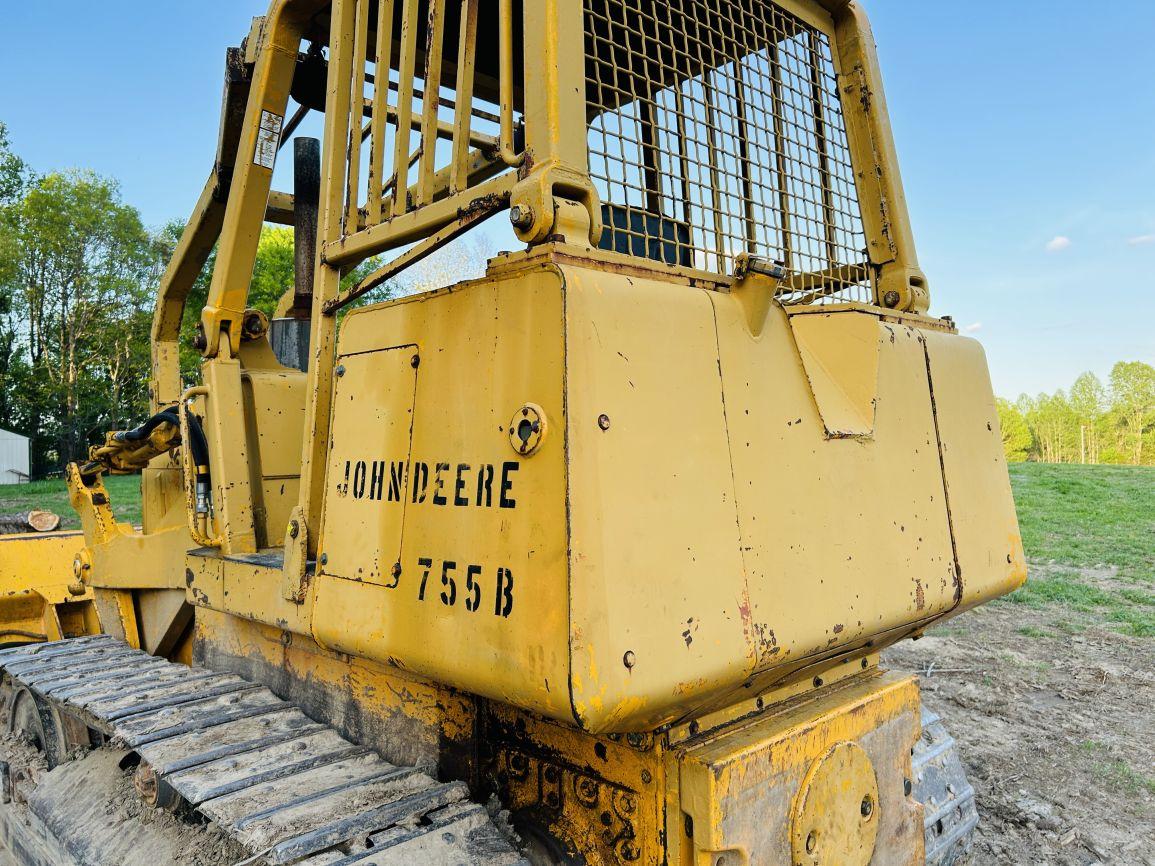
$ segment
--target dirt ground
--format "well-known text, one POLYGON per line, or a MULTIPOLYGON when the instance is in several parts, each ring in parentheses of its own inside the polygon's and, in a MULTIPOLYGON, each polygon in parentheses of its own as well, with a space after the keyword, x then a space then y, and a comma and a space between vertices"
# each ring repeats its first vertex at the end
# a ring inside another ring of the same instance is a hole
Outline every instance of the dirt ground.
POLYGON ((1038 608, 1003 601, 966 613, 915 642, 906 642, 888 651, 884 659, 891 668, 920 673, 926 702, 941 714, 960 745, 963 761, 977 794, 981 822, 971 866, 1090 866, 1096 864, 1155 866, 1155 640, 1121 635, 1104 623, 1057 606, 1038 608))
MULTIPOLYGON (((127 752, 104 747, 86 755, 82 751, 73 759, 48 773, 42 756, 31 745, 9 734, 0 739, 0 758, 9 764, 18 780, 29 779, 31 783, 17 781, 17 801, 4 806, 6 826, 23 825, 28 838, 42 839, 42 832, 55 837, 58 843, 44 842, 37 852, 44 862, 116 862, 125 866, 159 866, 178 863, 187 866, 233 866, 247 859, 247 852, 211 825, 182 821, 165 810, 144 805, 133 785, 133 769, 122 770, 120 765, 127 752), (46 830, 31 814, 50 815, 46 830), (45 809, 44 803, 55 804, 45 809)), ((0 847, 0 866, 16 866, 16 859, 0 847)))

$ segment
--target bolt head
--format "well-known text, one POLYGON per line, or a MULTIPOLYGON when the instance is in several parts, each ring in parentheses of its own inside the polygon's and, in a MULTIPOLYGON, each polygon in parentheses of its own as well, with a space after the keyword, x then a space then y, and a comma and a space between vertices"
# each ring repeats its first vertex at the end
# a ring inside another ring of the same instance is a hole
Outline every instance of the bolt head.
POLYGON ((323 566, 327 564, 328 560, 327 552, 320 555, 320 564, 323 566))
POLYGON ((897 307, 901 298, 897 291, 892 290, 886 292, 883 298, 883 302, 886 307, 891 308, 897 307))
POLYGON ((605 414, 601 414, 598 419, 598 425, 601 430, 605 431, 609 429, 611 422, 609 416, 605 414))
POLYGON ((290 538, 295 539, 298 537, 300 529, 298 520, 293 520, 289 522, 288 533, 290 538))
POLYGON ((636 658, 634 651, 627 651, 623 657, 623 664, 627 669, 631 669, 635 666, 636 658))
POLYGON ((516 228, 527 229, 533 226, 534 218, 532 209, 524 205, 514 205, 510 210, 509 215, 511 224, 516 228))
POLYGON ((619 843, 618 850, 619 857, 623 860, 631 862, 640 858, 640 850, 634 841, 629 839, 624 839, 619 843))

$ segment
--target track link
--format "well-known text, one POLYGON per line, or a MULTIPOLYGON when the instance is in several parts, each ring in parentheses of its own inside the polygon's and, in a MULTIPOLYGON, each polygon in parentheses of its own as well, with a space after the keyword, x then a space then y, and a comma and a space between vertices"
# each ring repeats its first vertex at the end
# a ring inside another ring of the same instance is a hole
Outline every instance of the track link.
POLYGON ((912 769, 914 776, 914 797, 924 805, 924 834, 927 866, 962 866, 968 859, 975 831, 979 821, 974 788, 968 782, 953 738, 947 731, 939 716, 924 705, 922 709, 922 734, 912 754, 912 769))
MULTIPOLYGON (((26 690, 34 696, 46 726, 63 717, 78 720, 105 742, 141 757, 137 778, 154 803, 192 810, 210 821, 249 854, 251 863, 341 866, 397 866, 420 863, 462 866, 528 866, 481 806, 472 802, 462 783, 439 783, 418 769, 387 764, 372 750, 348 742, 332 729, 314 721, 264 687, 232 674, 220 674, 164 661, 102 635, 0 651, 0 668, 10 695, 26 690)), ((52 816, 38 815, 47 827, 52 816)))

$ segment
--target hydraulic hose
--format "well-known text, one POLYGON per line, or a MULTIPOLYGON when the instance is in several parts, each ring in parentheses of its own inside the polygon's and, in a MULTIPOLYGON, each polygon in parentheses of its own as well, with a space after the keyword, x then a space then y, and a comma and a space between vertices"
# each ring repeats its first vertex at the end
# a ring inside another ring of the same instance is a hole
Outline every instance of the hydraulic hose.
POLYGON ((179 415, 175 409, 166 409, 159 412, 137 427, 131 430, 117 432, 114 436, 115 441, 123 441, 136 442, 145 440, 161 423, 168 423, 179 429, 180 423, 179 415))
POLYGON ((208 397, 208 388, 203 386, 196 386, 184 391, 177 406, 182 439, 188 443, 187 454, 182 456, 182 473, 184 477, 189 530, 194 541, 205 547, 221 547, 224 538, 209 535, 212 508, 208 444, 199 419, 188 409, 188 403, 194 396, 208 397))
POLYGON ((209 464, 209 453, 206 436, 198 416, 190 412, 187 416, 189 432, 189 449, 194 462, 196 480, 206 482, 210 479, 209 464))

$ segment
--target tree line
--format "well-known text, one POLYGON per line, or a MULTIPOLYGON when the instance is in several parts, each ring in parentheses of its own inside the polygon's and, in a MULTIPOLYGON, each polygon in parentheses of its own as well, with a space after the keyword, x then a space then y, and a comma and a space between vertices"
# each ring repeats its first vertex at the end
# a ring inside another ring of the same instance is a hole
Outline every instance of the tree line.
MULTIPOLYGON (((185 225, 174 221, 153 232, 146 228, 137 209, 123 201, 118 182, 81 169, 39 174, 12 151, 5 125, 0 122, 0 426, 30 437, 30 477, 37 478, 59 473, 68 462, 85 457, 89 445, 102 439, 105 431, 135 426, 147 417, 151 318, 161 278, 185 225)), ((293 232, 289 228, 266 226, 262 231, 249 304, 271 315, 282 295, 292 286, 294 273, 293 232)), ((191 291, 182 328, 181 368, 187 381, 194 380, 200 360, 191 339, 212 279, 215 252, 191 291)))
MULTIPOLYGON (((161 277, 185 224, 176 221, 150 232, 137 209, 124 202, 117 182, 80 169, 39 174, 11 150, 5 125, 0 121, 0 426, 30 437, 31 477, 58 473, 68 461, 81 459, 105 431, 135 426, 148 412, 151 316, 161 277)), ((1141 361, 1117 363, 1105 384, 1089 372, 1079 377, 1069 390, 998 402, 1005 451, 1010 461, 1155 464, 1155 369, 1141 361)), ((487 238, 474 238, 435 257, 359 301, 372 303, 397 294, 444 285, 477 275, 491 251, 487 238)), ((288 228, 264 226, 250 289, 249 304, 271 315, 294 278, 293 232, 288 228)), ((212 279, 214 254, 189 295, 182 331, 182 369, 187 382, 194 382, 200 360, 191 340, 212 279)), ((357 280, 378 263, 370 260, 345 277, 346 284, 357 280)))
POLYGON ((998 408, 1005 454, 1010 462, 1035 461, 1061 463, 1155 465, 1155 368, 1143 362, 1118 362, 1111 371, 1106 384, 1091 372, 1080 375, 1068 390, 1031 397, 1024 394, 1014 401, 999 399, 998 408))
MULTIPOLYGON (((0 427, 30 437, 30 474, 33 479, 59 473, 68 462, 86 457, 88 445, 102 440, 105 431, 135 426, 147 416, 151 318, 161 278, 186 224, 180 220, 150 231, 136 208, 124 202, 118 182, 81 169, 40 174, 13 152, 5 124, 0 121, 0 427)), ((398 294, 440 286, 478 275, 490 251, 487 238, 473 237, 456 244, 359 299, 353 306, 378 302, 398 294)), ((294 245, 292 228, 266 225, 262 231, 249 294, 249 305, 271 315, 294 281, 294 245)), ((215 251, 190 292, 182 325, 181 364, 185 382, 194 383, 201 360, 191 341, 208 293, 215 262, 215 251)), ((380 264, 373 258, 343 277, 344 286, 357 281, 380 264)))

